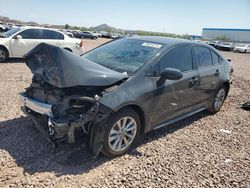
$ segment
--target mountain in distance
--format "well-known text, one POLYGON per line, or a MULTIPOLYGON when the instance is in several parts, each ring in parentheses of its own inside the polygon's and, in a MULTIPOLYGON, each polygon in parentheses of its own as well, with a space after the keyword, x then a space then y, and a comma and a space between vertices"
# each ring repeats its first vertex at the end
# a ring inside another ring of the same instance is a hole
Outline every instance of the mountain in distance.
POLYGON ((106 24, 102 24, 100 25, 99 25, 95 27, 91 27, 88 29, 95 31, 115 31, 119 30, 106 24))

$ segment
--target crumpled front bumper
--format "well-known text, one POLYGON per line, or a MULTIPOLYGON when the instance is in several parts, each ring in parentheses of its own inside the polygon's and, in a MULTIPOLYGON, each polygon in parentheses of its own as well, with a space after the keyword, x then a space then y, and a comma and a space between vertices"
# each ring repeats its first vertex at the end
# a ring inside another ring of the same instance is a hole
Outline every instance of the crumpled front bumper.
POLYGON ((74 143, 75 141, 75 129, 82 126, 88 122, 91 121, 90 117, 86 115, 86 117, 82 118, 77 118, 74 120, 68 121, 70 120, 66 118, 60 119, 55 119, 52 111, 52 106, 54 105, 39 102, 26 96, 24 95, 26 94, 21 94, 20 98, 21 104, 22 105, 21 110, 33 120, 37 128, 46 139, 47 140, 52 143, 56 144, 58 140, 54 138, 66 137, 68 143, 74 143), (47 122, 46 123, 47 129, 45 129, 43 125, 38 120, 41 116, 45 118, 47 122))
POLYGON ((39 102, 28 97, 23 94, 20 95, 21 104, 26 107, 40 114, 45 115, 51 117, 53 117, 52 109, 52 105, 44 103, 39 102))
POLYGON ((114 112, 113 110, 103 105, 97 101, 94 108, 87 113, 83 114, 78 118, 76 118, 72 121, 64 118, 55 118, 52 109, 53 105, 39 102, 28 97, 25 94, 21 94, 21 103, 23 112, 29 116, 33 120, 36 127, 47 140, 55 146, 59 143, 54 138, 55 135, 64 135, 67 139, 67 143, 75 143, 75 128, 84 128, 85 125, 92 125, 88 132, 89 136, 89 145, 91 153, 95 156, 97 156, 101 150, 103 145, 104 140, 104 136, 105 130, 108 124, 109 119, 114 112), (46 125, 47 123, 47 131, 42 124, 38 121, 41 116, 47 119, 46 125))

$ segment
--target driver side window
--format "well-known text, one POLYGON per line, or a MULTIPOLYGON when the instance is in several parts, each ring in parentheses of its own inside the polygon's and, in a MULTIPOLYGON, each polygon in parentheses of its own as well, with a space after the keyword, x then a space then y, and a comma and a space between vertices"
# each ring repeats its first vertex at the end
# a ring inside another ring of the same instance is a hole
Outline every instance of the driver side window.
POLYGON ((179 70, 183 72, 186 71, 192 70, 193 67, 192 60, 191 48, 188 46, 180 46, 172 49, 163 56, 156 64, 153 70, 154 70, 154 74, 155 76, 159 76, 166 68, 174 68, 179 70))
POLYGON ((37 29, 27 29, 23 31, 18 34, 19 35, 21 35, 23 39, 38 39, 39 35, 39 30, 37 29))

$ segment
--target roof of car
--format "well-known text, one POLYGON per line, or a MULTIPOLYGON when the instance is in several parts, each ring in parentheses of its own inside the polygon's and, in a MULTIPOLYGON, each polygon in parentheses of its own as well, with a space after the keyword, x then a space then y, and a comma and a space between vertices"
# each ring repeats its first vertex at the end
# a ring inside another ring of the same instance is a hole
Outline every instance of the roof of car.
POLYGON ((190 40, 175 38, 166 37, 156 36, 138 36, 134 37, 130 37, 134 39, 142 40, 150 42, 159 43, 172 46, 173 45, 186 43, 187 44, 195 44, 193 43, 197 44, 197 42, 190 41, 190 40))
POLYGON ((68 35, 66 35, 62 32, 57 29, 51 28, 42 27, 36 26, 21 26, 20 29, 42 29, 56 31, 66 36, 68 35))

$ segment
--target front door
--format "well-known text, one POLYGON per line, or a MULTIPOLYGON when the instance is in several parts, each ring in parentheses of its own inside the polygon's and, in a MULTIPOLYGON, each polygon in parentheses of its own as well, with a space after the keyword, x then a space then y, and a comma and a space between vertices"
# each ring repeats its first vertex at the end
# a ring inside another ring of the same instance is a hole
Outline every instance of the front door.
POLYGON ((182 46, 178 46, 172 49, 168 52, 154 65, 153 70, 153 75, 152 79, 154 84, 154 89, 153 93, 154 97, 154 101, 152 109, 151 124, 155 126, 167 120, 169 120, 177 116, 185 113, 189 111, 191 107, 197 104, 197 100, 196 95, 197 90, 196 89, 199 82, 198 72, 193 67, 193 62, 192 58, 191 47, 187 45, 182 46), (159 81, 161 72, 168 67, 178 69, 182 71, 183 77, 179 80, 165 80, 163 83, 159 81))
POLYGON ((11 47, 11 52, 13 57, 23 57, 23 55, 30 51, 30 50, 38 44, 39 32, 39 30, 37 29, 27 29, 23 31, 14 36, 11 40, 10 45, 11 43, 10 49, 11 47), (18 39, 17 36, 19 35, 22 37, 18 39))

